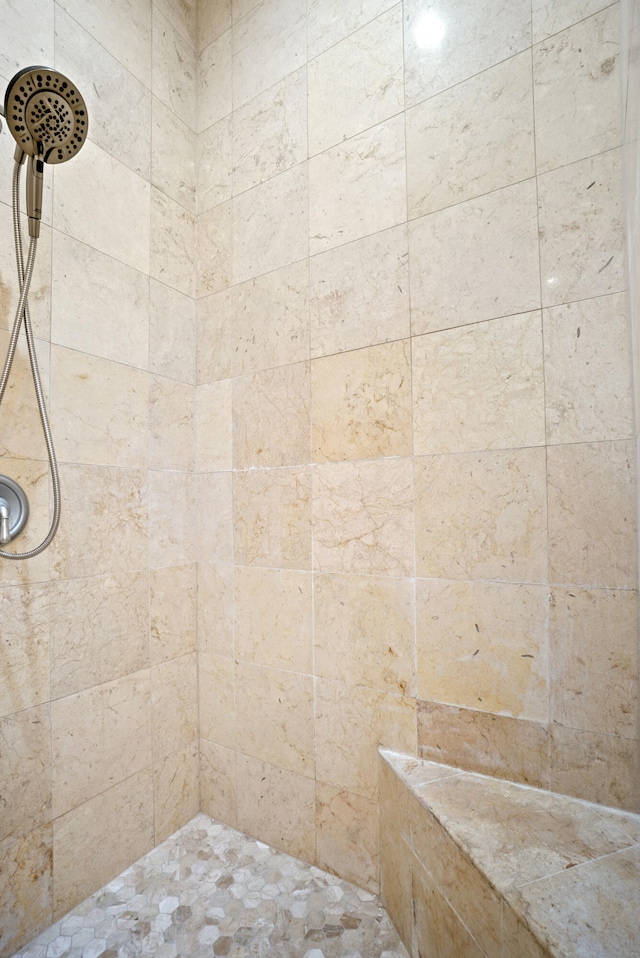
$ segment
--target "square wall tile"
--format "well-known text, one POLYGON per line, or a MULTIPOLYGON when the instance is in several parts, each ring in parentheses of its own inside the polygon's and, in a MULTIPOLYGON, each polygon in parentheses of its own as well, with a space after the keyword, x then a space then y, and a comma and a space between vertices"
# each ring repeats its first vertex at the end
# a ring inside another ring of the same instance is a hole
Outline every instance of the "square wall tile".
POLYGON ((200 214, 197 219, 197 296, 202 297, 218 291, 232 284, 232 251, 231 247, 232 231, 232 206, 230 201, 213 207, 200 214))
POLYGON ((257 567, 237 566, 235 570, 235 653, 239 659, 252 664, 301 673, 311 674, 313 658, 312 639, 312 610, 313 606, 311 577, 309 573, 291 570, 264 569, 257 567))
POLYGON ((154 842, 158 844, 193 818, 199 811, 199 765, 197 741, 172 753, 153 766, 154 802, 154 842))
POLYGON ((196 519, 197 509, 195 476, 189 473, 149 471, 149 568, 156 568, 190 563, 196 560, 196 519))
POLYGON ((210 472, 231 470, 233 462, 232 393, 232 380, 224 379, 217 382, 203 384, 197 387, 197 405, 196 424, 197 446, 197 468, 199 472, 210 472))
POLYGON ((236 469, 285 466, 309 463, 311 458, 311 382, 309 363, 298 363, 233 379, 233 464, 236 469))
POLYGON ((234 571, 230 556, 226 559, 210 561, 201 558, 198 564, 197 617, 198 639, 198 649, 199 653, 220 654, 233 654, 234 644, 234 597, 233 593, 234 571))
POLYGON ((253 470, 234 473, 233 479, 234 537, 235 560, 237 564, 299 569, 309 569, 311 565, 311 472, 309 468, 288 468, 253 470))
POLYGON ((533 12, 533 41, 536 43, 588 17, 609 5, 608 0, 566 0, 562 5, 558 5, 554 0, 533 0, 532 6, 533 12))
POLYGON ((219 473, 203 474, 198 477, 198 557, 201 562, 211 563, 231 560, 233 553, 233 526, 232 481, 230 473, 219 473))
POLYGON ((234 16, 233 37, 233 108, 238 108, 302 66, 306 58, 306 7, 300 4, 298 0, 265 0, 252 8, 238 21, 234 16))
POLYGON ((236 748, 236 672, 234 660, 226 655, 200 654, 198 660, 198 696, 200 735, 209 742, 228 748, 236 748))
POLYGON ((215 3, 211 3, 210 0, 197 0, 197 47, 202 49, 232 26, 232 0, 219 0, 215 3))
POLYGON ((4 717, 0 720, 0 780, 2 784, 2 797, 3 813, 0 828, 0 841, 9 838, 20 838, 27 835, 35 829, 49 824, 52 818, 51 773, 52 760, 51 751, 51 711, 48 703, 4 717))
POLYGON ((414 904, 414 915, 413 936, 420 954, 444 954, 455 955, 459 958, 483 958, 484 952, 481 951, 476 942, 420 861, 412 855, 413 861, 411 898, 414 904))
POLYGON ((1 656, 2 666, 0 670, 0 717, 25 710, 48 701, 50 694, 49 615, 49 593, 47 585, 0 587, 0 619, 3 623, 4 642, 1 656))
POLYGON ((211 126, 197 137, 197 204, 199 214, 230 199, 232 195, 232 118, 230 114, 211 126))
MULTIPOLYGON (((148 3, 141 3, 132 8, 128 0, 116 0, 107 6, 103 5, 95 5, 85 0, 61 0, 58 6, 65 10, 111 53, 120 62, 148 87, 151 83, 151 69, 152 5, 148 3)), ((50 62, 50 58, 44 58, 28 61, 45 63, 50 62)), ((42 9, 38 12, 42 18, 42 9)))
POLYGON ((196 379, 196 305, 192 297, 155 280, 151 279, 150 284, 149 357, 149 368, 151 372, 184 382, 194 383, 196 379))
POLYGON ((196 249, 196 226, 194 216, 181 205, 154 187, 151 194, 151 226, 150 271, 152 278, 190 296, 195 295, 196 285, 195 255, 196 249))
POLYGON ((376 803, 342 789, 318 782, 316 786, 316 834, 318 867, 339 875, 374 894, 378 894, 378 809, 376 803))
POLYGON ((155 96, 153 100, 151 154, 151 184, 168 195, 194 215, 196 211, 196 136, 188 126, 155 96))
POLYGON ((53 829, 51 824, 35 829, 27 835, 19 838, 11 837, 0 842, 1 879, 0 886, 0 912, 3 916, 3 953, 10 956, 30 942, 34 935, 46 929, 51 923, 53 915, 53 893, 52 878, 53 856, 53 829))
POLYGON ((199 300, 196 307, 198 348, 197 353, 197 382, 200 384, 228 378, 231 374, 232 352, 231 334, 232 326, 232 295, 230 289, 225 289, 199 300))
POLYGON ((200 771, 201 810, 212 817, 233 827, 237 825, 236 770, 236 752, 214 744, 201 738, 199 743, 200 771))
POLYGON ((197 126, 200 134, 232 112, 232 31, 229 29, 204 48, 200 54, 198 65, 198 76, 197 89, 198 93, 197 126))
POLYGON ((380 15, 395 4, 397 0, 324 0, 309 0, 307 14, 308 56, 314 58, 380 15))
POLYGON ((152 376, 149 385, 149 465, 151 469, 169 469, 186 472, 193 471, 195 464, 195 389, 193 385, 161 377, 152 376))
POLYGON ((149 638, 151 663, 156 664, 195 651, 196 647, 196 563, 187 565, 175 566, 151 570, 149 589, 149 638), (180 602, 175 602, 178 595, 180 602))
POLYGON ((640 765, 637 740, 551 725, 551 786, 552 790, 601 804, 617 807, 636 812, 640 812, 640 765))
POLYGON ((198 735, 197 676, 196 654, 194 652, 151 667, 151 690, 153 733, 153 757, 156 762, 193 741, 198 735))
POLYGON ((189 41, 182 36, 154 3, 153 8, 153 43, 152 52, 153 93, 192 130, 196 131, 197 124, 196 107, 196 54, 189 41))

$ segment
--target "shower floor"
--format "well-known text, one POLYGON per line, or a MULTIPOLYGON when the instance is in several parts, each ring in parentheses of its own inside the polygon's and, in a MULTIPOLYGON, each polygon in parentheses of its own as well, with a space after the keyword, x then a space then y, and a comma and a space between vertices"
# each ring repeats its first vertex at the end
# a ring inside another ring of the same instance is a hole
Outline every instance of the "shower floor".
POLYGON ((199 814, 189 823, 62 918, 16 954, 13 958, 213 958, 220 956, 240 958, 408 958, 406 953, 378 897, 199 814))

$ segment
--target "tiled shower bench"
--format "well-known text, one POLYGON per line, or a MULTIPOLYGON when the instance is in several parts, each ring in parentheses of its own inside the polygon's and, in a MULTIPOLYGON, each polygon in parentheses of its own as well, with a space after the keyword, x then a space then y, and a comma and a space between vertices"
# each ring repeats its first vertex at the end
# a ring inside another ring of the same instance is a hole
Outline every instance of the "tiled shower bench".
POLYGON ((379 762, 381 829, 380 840, 382 897, 397 930, 412 958, 541 958, 548 955, 575 958, 637 958, 640 954, 640 815, 633 814, 381 749, 379 762))

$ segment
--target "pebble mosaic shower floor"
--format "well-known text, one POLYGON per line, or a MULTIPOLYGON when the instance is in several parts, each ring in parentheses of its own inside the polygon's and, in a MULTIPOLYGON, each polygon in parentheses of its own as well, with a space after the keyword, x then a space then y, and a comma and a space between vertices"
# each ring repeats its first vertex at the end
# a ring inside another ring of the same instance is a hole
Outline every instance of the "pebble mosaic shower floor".
POLYGON ((13 958, 153 958, 270 958, 408 958, 406 952, 378 898, 355 886, 308 865, 201 814, 40 935, 13 958))

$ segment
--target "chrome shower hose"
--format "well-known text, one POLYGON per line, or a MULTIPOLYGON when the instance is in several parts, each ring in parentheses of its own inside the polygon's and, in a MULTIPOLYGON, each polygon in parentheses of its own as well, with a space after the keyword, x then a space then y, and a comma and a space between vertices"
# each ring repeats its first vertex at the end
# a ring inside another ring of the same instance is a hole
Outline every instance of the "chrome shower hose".
POLYGON ((42 428, 46 445, 53 491, 53 517, 49 531, 43 541, 36 547, 26 552, 16 553, 0 550, 0 557, 15 560, 21 560, 35 557, 45 550, 54 538, 59 525, 61 505, 60 487, 57 463, 38 366, 33 333, 28 304, 28 295, 34 269, 37 246, 37 238, 31 238, 28 252, 26 269, 24 265, 19 203, 19 188, 21 163, 15 162, 12 185, 13 230, 17 271, 20 294, 7 355, 0 383, 0 404, 1 404, 9 377, 23 319, 32 376, 42 428))

